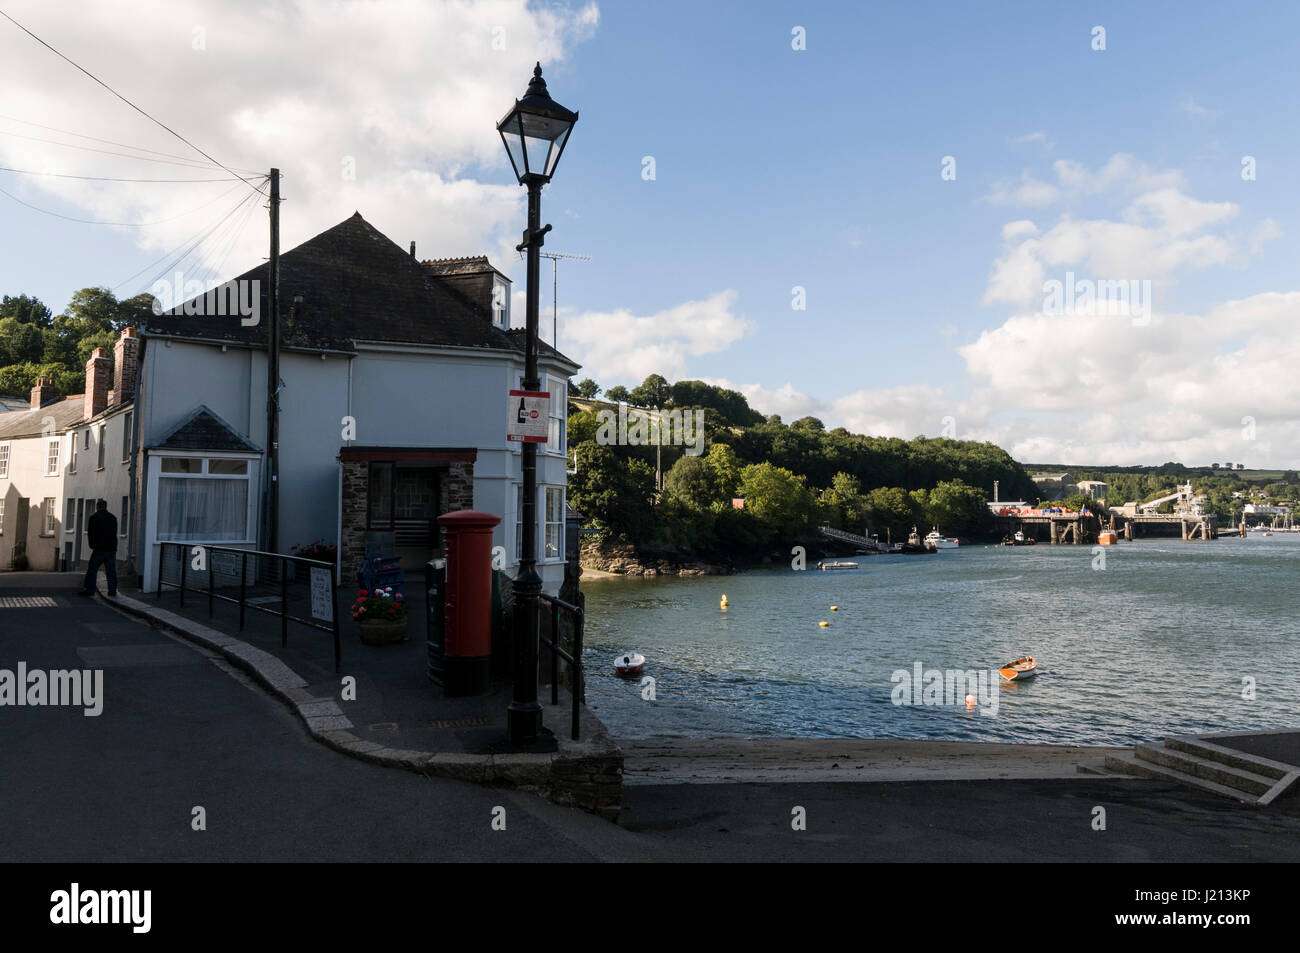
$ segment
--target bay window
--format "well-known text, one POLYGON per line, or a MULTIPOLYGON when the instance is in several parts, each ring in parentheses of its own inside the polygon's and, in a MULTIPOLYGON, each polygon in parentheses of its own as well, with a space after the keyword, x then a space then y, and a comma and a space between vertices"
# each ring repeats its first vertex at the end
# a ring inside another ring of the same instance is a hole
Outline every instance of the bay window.
POLYGON ((157 492, 157 540, 162 541, 199 541, 222 542, 250 541, 250 468, 247 459, 215 458, 196 456, 166 456, 160 458, 157 492))

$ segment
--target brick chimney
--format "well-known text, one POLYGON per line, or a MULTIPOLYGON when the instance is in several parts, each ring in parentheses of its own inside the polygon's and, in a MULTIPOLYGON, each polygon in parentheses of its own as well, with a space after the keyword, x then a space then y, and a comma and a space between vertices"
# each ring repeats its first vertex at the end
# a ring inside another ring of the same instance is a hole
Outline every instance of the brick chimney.
POLYGON ((30 409, 35 410, 39 409, 46 403, 58 396, 58 392, 51 379, 42 375, 36 382, 30 393, 30 409))
POLYGON ((108 395, 110 379, 110 363, 103 348, 95 348, 86 364, 86 372, 83 419, 89 420, 105 410, 108 406, 108 395))
POLYGON ((134 398, 140 340, 135 327, 124 327, 119 339, 114 345, 113 389, 110 404, 116 406, 129 402, 134 398))

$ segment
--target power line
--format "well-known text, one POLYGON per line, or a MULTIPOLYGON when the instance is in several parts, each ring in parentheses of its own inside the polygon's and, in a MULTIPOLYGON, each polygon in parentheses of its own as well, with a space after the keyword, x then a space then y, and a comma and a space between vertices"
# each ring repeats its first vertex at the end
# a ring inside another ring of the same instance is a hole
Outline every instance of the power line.
POLYGON ((73 144, 45 138, 0 130, 0 135, 57 145, 62 147, 120 157, 206 171, 213 167, 195 160, 179 157, 175 160, 158 159, 143 155, 135 155, 73 144))
POLYGON ((0 172, 5 172, 17 174, 94 181, 129 182, 134 183, 205 183, 230 181, 230 177, 199 179, 157 179, 123 178, 96 176, 89 176, 15 169, 6 167, 0 167, 0 172))
MULTIPOLYGON (((182 159, 188 162, 196 161, 187 157, 131 145, 58 128, 6 115, 0 114, 0 119, 97 142, 129 149, 169 158, 182 159)), ((232 167, 248 175, 259 175, 259 171, 232 167)), ((58 143, 54 140, 37 139, 36 141, 44 141, 62 145, 72 145, 70 144, 58 143)))
MULTIPOLYGON (((142 228, 162 224, 185 217, 214 203, 239 186, 235 185, 210 201, 188 211, 165 219, 152 222, 142 223, 109 222, 105 221, 81 219, 38 207, 15 196, 0 187, 0 193, 20 204, 41 213, 76 223, 122 227, 142 228)), ((261 195, 260 190, 254 189, 257 195, 261 195)))
POLYGON ((15 20, 1 9, 0 14, 39 43, 94 81, 130 107, 193 149, 208 160, 242 181, 261 194, 247 179, 238 175, 183 136, 149 114, 122 95, 110 86, 63 54, 15 20))

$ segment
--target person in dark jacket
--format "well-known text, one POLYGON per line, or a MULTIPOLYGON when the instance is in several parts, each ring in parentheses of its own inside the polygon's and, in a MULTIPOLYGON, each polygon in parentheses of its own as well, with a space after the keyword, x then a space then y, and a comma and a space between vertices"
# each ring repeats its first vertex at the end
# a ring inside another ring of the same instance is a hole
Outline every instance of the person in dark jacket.
POLYGON ((86 532, 91 553, 83 587, 79 594, 85 596, 93 596, 97 590, 97 576, 100 565, 104 565, 109 597, 117 597, 116 553, 118 538, 118 525, 116 517, 108 511, 106 500, 99 499, 96 505, 96 512, 88 519, 86 532))

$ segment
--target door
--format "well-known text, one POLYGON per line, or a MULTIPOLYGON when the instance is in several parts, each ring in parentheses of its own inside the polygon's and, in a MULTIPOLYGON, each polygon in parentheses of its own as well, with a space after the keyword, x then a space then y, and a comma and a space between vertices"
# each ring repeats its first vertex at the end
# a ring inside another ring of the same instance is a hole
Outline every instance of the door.
POLYGON ((86 499, 80 499, 75 502, 75 534, 73 544, 73 565, 69 568, 74 568, 82 560, 83 532, 83 521, 86 499))

